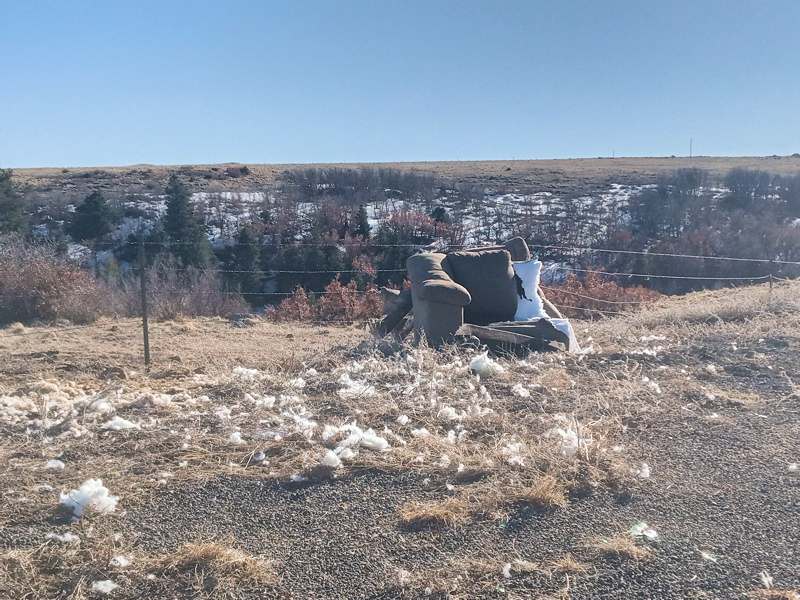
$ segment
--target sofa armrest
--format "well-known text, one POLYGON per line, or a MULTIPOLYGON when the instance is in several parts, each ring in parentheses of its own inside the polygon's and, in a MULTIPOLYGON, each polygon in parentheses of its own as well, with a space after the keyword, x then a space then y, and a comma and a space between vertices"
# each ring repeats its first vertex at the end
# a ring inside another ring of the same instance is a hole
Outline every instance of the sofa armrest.
POLYGON ((462 286, 452 281, 434 280, 428 280, 419 284, 417 294, 419 299, 427 301, 443 303, 461 307, 468 305, 471 301, 471 297, 468 291, 462 286))

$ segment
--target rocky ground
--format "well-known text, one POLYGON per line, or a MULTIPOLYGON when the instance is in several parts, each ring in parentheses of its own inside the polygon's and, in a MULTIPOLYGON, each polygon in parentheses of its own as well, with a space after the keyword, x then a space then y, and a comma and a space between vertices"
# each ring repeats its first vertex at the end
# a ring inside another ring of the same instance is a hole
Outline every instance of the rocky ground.
POLYGON ((577 326, 584 353, 486 361, 474 350, 433 351, 408 349, 389 357, 379 353, 362 330, 262 323, 243 328, 212 319, 155 325, 153 370, 140 368, 136 321, 105 322, 92 327, 0 330, 0 487, 5 493, 0 515, 0 598, 796 598, 800 586, 798 438, 800 431, 800 307, 797 283, 667 298, 645 311, 577 326), (98 477, 116 502, 81 495, 81 485, 98 477), (70 499, 96 500, 76 521, 70 499))

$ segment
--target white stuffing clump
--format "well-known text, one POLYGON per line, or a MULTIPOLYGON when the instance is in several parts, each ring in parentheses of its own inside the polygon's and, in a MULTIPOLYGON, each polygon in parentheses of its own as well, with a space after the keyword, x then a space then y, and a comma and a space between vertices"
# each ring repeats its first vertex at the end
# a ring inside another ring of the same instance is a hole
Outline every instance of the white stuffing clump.
POLYGON ((64 470, 65 464, 60 460, 56 459, 52 459, 46 462, 44 468, 48 470, 64 470))
POLYGON ((403 426, 407 425, 410 421, 410 419, 407 415, 403 414, 404 415, 401 415, 396 419, 397 423, 403 426))
POLYGON ((511 391, 516 395, 523 398, 527 398, 530 397, 530 392, 521 384, 517 384, 512 387, 511 391))
POLYGON ((120 568, 124 568, 130 566, 133 562, 131 557, 127 557, 122 555, 118 555, 110 558, 109 564, 111 567, 120 568))
POLYGON ((243 379, 252 380, 256 378, 259 374, 259 371, 256 369, 251 369, 239 366, 238 366, 233 369, 233 374, 243 379))
POLYGON ((80 543, 80 539, 78 535, 68 532, 61 535, 56 534, 52 532, 46 534, 46 539, 54 539, 60 542, 65 543, 80 543))
POLYGON ((376 394, 375 388, 365 382, 351 379, 348 372, 343 373, 339 379, 339 384, 343 386, 338 392, 338 395, 343 398, 350 398, 368 396, 372 396, 376 394))
POLYGON ((80 517, 87 509, 91 509, 101 513, 109 513, 115 511, 119 497, 110 495, 109 490, 102 485, 102 480, 98 479, 88 479, 77 489, 72 490, 68 493, 61 493, 60 498, 60 504, 62 504, 72 511, 75 517, 80 517))
POLYGON ((97 591, 106 594, 111 594, 119 585, 110 580, 101 580, 93 582, 90 588, 94 591, 97 591))
POLYGON ((474 357, 470 362, 470 368, 478 374, 482 376, 489 376, 504 373, 506 369, 501 365, 492 359, 488 357, 488 352, 484 352, 474 357))
POLYGON ((358 452, 355 447, 359 445, 369 450, 381 451, 387 449, 390 445, 388 441, 374 432, 374 430, 370 428, 365 431, 356 425, 356 423, 347 424, 338 429, 342 432, 349 432, 349 435, 343 440, 339 444, 333 452, 340 459, 344 460, 352 458, 356 456, 358 452))
POLYGON ((428 429, 424 427, 417 429, 412 429, 411 434, 414 437, 424 437, 430 435, 430 433, 428 429))
POLYGON ((520 441, 514 443, 510 443, 503 447, 501 451, 506 458, 506 462, 511 465, 518 466, 524 466, 524 460, 520 453, 523 445, 520 441))
POLYGON ((215 410, 214 413, 216 417, 222 420, 230 419, 231 415, 231 409, 224 405, 215 410))
POLYGON ((335 468, 341 466, 341 460, 339 456, 332 450, 328 450, 322 460, 322 464, 325 466, 335 468))
POLYGON ((240 432, 238 431, 234 431, 236 432, 231 433, 229 437, 229 443, 236 445, 240 445, 245 443, 240 432))
POLYGON ((326 424, 323 429, 321 436, 323 441, 327 441, 336 436, 340 432, 340 428, 332 425, 326 424))
POLYGON ((105 423, 101 427, 102 429, 109 430, 118 431, 132 429, 139 429, 142 427, 140 425, 127 420, 121 417, 117 416, 111 420, 105 423))

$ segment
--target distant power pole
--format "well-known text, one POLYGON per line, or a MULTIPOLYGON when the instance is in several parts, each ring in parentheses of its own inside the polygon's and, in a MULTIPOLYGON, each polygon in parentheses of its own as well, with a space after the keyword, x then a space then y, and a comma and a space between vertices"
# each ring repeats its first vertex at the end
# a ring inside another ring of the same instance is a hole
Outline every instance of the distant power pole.
POLYGON ((694 139, 690 138, 690 151, 689 155, 691 159, 692 156, 692 146, 693 140, 694 139))

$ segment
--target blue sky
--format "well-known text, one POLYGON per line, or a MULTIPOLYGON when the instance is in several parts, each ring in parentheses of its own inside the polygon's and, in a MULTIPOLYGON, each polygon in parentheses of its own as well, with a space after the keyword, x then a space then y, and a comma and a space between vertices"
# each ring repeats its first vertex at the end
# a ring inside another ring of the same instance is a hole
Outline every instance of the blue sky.
POLYGON ((692 137, 695 155, 764 155, 800 153, 800 2, 708 1, 571 2, 475 1, 264 2, 250 1, 0 1, 0 167, 128 165, 132 164, 355 162, 684 155, 692 137))

